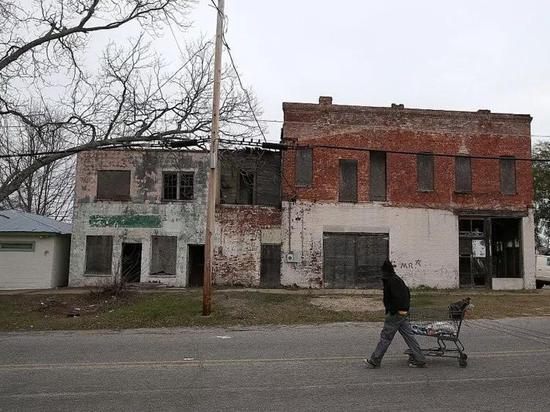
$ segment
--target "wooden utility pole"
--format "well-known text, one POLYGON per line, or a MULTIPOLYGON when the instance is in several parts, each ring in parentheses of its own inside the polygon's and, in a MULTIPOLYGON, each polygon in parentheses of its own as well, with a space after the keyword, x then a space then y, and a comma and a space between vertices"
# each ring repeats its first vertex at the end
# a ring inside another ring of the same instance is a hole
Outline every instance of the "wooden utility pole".
POLYGON ((218 0, 214 68, 213 102, 212 115, 212 126, 210 148, 210 163, 208 173, 208 188, 207 211, 206 233, 205 246, 205 259, 203 285, 203 316, 209 316, 211 312, 212 277, 212 272, 214 253, 214 245, 215 213, 218 196, 217 197, 218 185, 218 173, 217 169, 218 157, 219 133, 220 86, 221 80, 221 66, 224 16, 224 0, 218 0))

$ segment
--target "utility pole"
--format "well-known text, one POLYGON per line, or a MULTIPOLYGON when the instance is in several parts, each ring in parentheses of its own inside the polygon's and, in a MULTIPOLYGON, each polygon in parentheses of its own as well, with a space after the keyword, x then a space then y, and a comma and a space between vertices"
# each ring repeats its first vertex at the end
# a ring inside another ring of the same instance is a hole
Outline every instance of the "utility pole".
POLYGON ((221 72, 222 45, 224 16, 224 0, 218 0, 214 68, 213 102, 212 115, 212 126, 210 148, 210 163, 208 173, 208 188, 207 211, 206 233, 205 246, 205 259, 203 285, 203 316, 209 316, 211 312, 212 278, 212 272, 214 253, 214 246, 215 212, 218 196, 217 197, 218 185, 218 171, 217 167, 218 159, 219 129, 220 92, 221 72))

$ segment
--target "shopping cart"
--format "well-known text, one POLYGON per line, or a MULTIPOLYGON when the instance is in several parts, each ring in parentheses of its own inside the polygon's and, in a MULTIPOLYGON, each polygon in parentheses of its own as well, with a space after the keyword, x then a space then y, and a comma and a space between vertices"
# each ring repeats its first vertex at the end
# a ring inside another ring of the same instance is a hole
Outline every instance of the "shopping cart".
MULTIPOLYGON (((431 337, 436 339, 438 346, 434 347, 421 349, 425 356, 447 357, 458 359, 460 367, 467 367, 467 355, 465 352, 465 348, 459 337, 465 314, 469 309, 473 308, 470 297, 451 304, 447 310, 426 310, 418 311, 411 308, 409 315, 410 324, 415 335, 431 337)), ((414 361, 410 349, 404 352, 409 355, 410 361, 414 361)))

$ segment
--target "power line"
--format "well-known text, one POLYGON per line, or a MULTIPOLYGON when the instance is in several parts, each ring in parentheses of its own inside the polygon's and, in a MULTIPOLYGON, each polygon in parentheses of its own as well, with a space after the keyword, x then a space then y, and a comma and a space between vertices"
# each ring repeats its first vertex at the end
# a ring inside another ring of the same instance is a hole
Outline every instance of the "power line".
POLYGON ((304 148, 325 148, 337 150, 362 151, 369 152, 381 152, 393 154, 412 155, 420 155, 451 158, 462 157, 473 159, 492 160, 499 160, 506 159, 520 161, 545 162, 550 162, 550 158, 538 158, 534 157, 526 158, 521 158, 510 156, 490 156, 474 155, 462 154, 432 153, 424 151, 419 152, 398 150, 388 150, 377 148, 358 147, 350 146, 340 146, 324 144, 314 144, 310 145, 304 144, 297 144, 298 145, 289 148, 295 149, 304 148))

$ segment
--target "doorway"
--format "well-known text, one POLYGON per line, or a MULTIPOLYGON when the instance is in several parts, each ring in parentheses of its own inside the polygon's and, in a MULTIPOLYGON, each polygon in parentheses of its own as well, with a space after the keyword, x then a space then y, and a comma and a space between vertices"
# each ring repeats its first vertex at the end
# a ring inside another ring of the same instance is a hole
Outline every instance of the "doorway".
POLYGON ((514 218, 494 218, 492 221, 492 242, 493 270, 493 276, 499 278, 518 278, 522 277, 521 269, 520 228, 520 219, 514 218))
POLYGON ((260 280, 260 287, 275 288, 280 287, 280 277, 281 255, 281 244, 261 244, 261 257, 260 280))
POLYGON ((121 269, 121 277, 125 282, 130 283, 135 283, 140 282, 141 272, 142 243, 123 243, 122 246, 121 269))
POLYGON ((188 287, 203 287, 204 267, 204 260, 205 256, 204 245, 188 245, 188 263, 189 267, 188 272, 188 287))

